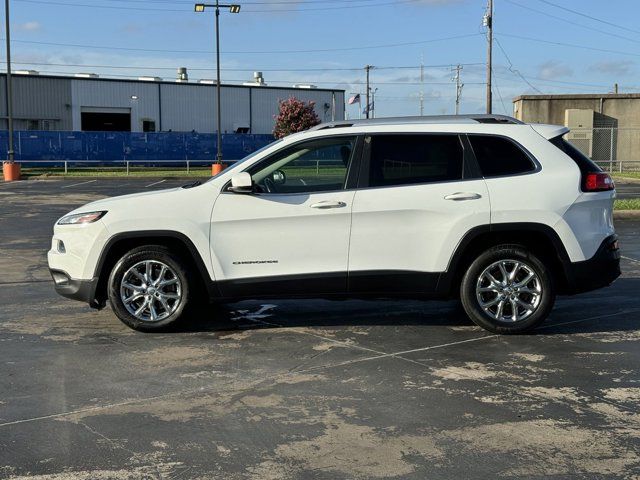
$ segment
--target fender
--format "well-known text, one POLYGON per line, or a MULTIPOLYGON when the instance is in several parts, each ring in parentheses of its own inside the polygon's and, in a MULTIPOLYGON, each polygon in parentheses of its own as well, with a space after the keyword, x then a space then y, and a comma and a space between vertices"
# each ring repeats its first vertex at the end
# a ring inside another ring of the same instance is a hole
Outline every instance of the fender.
POLYGON ((441 273, 436 289, 439 294, 444 296, 449 294, 454 286, 454 281, 459 277, 460 269, 465 258, 465 254, 472 243, 483 235, 490 234, 517 234, 531 232, 543 234, 551 243, 554 248, 562 267, 562 272, 569 283, 572 283, 571 266, 571 262, 562 241, 555 230, 546 224, 534 223, 516 222, 518 223, 502 223, 487 225, 481 225, 473 228, 467 232, 458 244, 450 260, 446 271, 441 273))
POLYGON ((107 241, 102 250, 95 268, 94 274, 94 278, 100 278, 100 284, 97 290, 104 285, 106 285, 106 276, 101 275, 104 266, 112 247, 118 242, 125 240, 132 240, 146 237, 172 239, 181 242, 187 249, 198 270, 198 273, 207 291, 209 298, 216 298, 221 296, 218 288, 215 282, 211 279, 208 271, 199 251, 190 239, 184 234, 180 232, 169 230, 144 230, 142 231, 123 232, 114 235, 107 241))

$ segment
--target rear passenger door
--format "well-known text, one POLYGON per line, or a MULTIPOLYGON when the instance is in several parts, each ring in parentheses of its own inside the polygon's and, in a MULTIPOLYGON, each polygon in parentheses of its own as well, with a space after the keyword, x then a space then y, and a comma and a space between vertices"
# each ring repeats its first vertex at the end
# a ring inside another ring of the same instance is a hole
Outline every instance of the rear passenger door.
MULTIPOLYGON (((553 195, 553 190, 548 189, 548 185, 554 182, 556 173, 549 170, 545 176, 535 175, 542 170, 535 158, 518 143, 512 139, 504 136, 476 134, 469 134, 468 138, 481 172, 486 181, 491 196, 492 210, 492 225, 527 221, 551 225, 555 224, 568 206, 567 201, 571 202, 577 195, 578 186, 576 181, 575 195, 560 200, 553 195), (563 210, 553 214, 560 204, 563 210)), ((562 176, 556 180, 563 182, 562 176)), ((560 175, 565 176, 561 170, 560 175)))
POLYGON ((479 172, 466 137, 455 134, 420 134, 373 134, 365 137, 363 161, 358 190, 353 202, 351 237, 349 252, 349 291, 355 293, 428 293, 435 290, 440 272, 446 271, 453 253, 462 237, 472 228, 490 223, 490 206, 487 188, 479 172))

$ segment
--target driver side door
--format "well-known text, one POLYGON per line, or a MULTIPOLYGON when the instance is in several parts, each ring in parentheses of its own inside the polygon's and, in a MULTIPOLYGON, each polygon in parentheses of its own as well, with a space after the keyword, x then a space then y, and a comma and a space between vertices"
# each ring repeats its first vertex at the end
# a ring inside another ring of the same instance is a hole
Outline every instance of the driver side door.
POLYGON ((242 194, 225 191, 219 195, 214 207, 211 220, 211 250, 217 281, 224 297, 310 295, 346 293, 348 256, 352 206, 362 140, 352 135, 324 137, 304 141, 284 148, 247 169, 254 183, 254 191, 250 194, 242 194))

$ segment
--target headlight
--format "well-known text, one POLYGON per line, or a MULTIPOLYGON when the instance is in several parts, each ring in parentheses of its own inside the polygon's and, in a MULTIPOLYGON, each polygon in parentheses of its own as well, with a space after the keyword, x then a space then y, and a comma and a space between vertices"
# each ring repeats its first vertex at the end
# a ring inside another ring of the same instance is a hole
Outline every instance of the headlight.
POLYGON ((58 221, 58 225, 72 225, 93 223, 103 217, 108 211, 98 211, 96 212, 91 212, 76 214, 68 215, 62 218, 58 221))

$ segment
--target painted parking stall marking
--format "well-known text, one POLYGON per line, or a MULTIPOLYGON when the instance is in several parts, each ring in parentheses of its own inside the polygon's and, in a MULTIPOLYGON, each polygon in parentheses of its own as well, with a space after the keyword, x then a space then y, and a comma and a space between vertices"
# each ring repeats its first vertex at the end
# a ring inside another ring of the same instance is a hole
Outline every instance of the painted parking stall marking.
POLYGON ((73 187, 87 184, 97 182, 97 179, 93 179, 95 180, 91 180, 73 184, 69 185, 62 186, 61 188, 69 188, 73 187))

